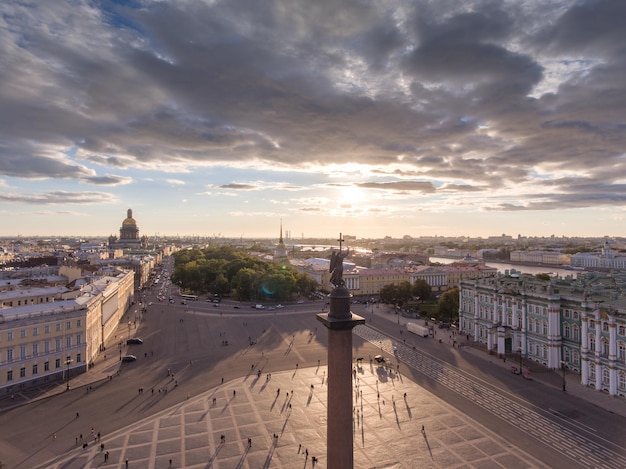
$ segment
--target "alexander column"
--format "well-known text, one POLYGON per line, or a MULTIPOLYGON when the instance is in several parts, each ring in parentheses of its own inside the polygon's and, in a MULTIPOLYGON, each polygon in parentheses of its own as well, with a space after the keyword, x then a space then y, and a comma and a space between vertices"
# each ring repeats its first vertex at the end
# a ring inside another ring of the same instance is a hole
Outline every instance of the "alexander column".
POLYGON ((334 287, 330 295, 330 304, 329 313, 318 314, 316 318, 328 328, 328 377, 327 381, 328 389, 327 400, 328 404, 327 413, 327 469, 353 469, 353 439, 352 362, 352 330, 355 326, 365 323, 365 319, 350 312, 350 301, 351 295, 346 287, 343 278, 343 259, 348 256, 349 250, 342 251, 342 244, 343 240, 340 233, 339 244, 339 250, 332 253, 330 265, 331 283, 334 287))

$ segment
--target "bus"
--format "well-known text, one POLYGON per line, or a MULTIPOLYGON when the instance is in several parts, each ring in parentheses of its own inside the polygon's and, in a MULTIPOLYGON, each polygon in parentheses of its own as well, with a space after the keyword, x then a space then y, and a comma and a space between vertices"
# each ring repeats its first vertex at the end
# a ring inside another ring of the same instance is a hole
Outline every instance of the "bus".
POLYGON ((198 297, 197 295, 185 294, 180 294, 181 298, 185 300, 190 300, 195 301, 199 298, 198 297))

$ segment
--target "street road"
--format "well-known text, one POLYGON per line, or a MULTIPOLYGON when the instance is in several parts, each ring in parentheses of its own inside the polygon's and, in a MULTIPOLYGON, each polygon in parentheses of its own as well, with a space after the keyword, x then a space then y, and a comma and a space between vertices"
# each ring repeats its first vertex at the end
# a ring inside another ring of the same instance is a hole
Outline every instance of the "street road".
MULTIPOLYGON (((146 293, 145 301, 153 303, 128 332, 122 327, 121 332, 143 338, 144 344, 125 347, 124 353, 132 353, 139 358, 135 363, 121 364, 121 373, 111 379, 95 383, 91 392, 78 388, 4 412, 0 417, 2 462, 8 468, 30 468, 75 447, 75 439, 82 433, 86 438, 92 427, 104 435, 164 410, 181 404, 188 395, 195 396, 225 381, 255 373, 260 369, 263 374, 327 363, 327 332, 315 318, 326 306, 322 301, 289 304, 273 311, 252 309, 249 304, 225 301, 216 307, 205 301, 192 301, 182 306, 178 297, 176 303, 158 302, 156 291, 146 293), (147 401, 138 398, 140 390, 158 393, 159 399, 147 401)), ((625 443, 623 433, 625 419, 538 383, 507 373, 485 361, 431 340, 401 334, 398 325, 378 317, 369 316, 362 305, 355 305, 354 311, 368 320, 366 325, 355 328, 353 357, 370 357, 382 352, 400 367, 401 373, 507 439, 511 444, 531 453, 553 467, 626 467, 625 443)), ((117 336, 108 353, 117 353, 117 336)))

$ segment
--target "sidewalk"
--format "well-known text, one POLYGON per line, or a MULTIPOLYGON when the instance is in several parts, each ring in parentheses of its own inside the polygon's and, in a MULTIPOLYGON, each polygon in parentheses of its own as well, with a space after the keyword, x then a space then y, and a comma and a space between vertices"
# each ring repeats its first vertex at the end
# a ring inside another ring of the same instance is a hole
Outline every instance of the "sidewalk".
MULTIPOLYGON (((604 392, 596 391, 594 388, 580 384, 580 374, 566 371, 565 380, 566 393, 587 401, 610 412, 626 417, 626 399, 619 397, 611 396, 604 392)), ((563 376, 560 371, 550 370, 535 362, 524 359, 524 368, 531 367, 530 378, 543 384, 559 389, 563 388, 563 376)), ((490 355, 484 350, 463 341, 463 345, 459 350, 463 353, 467 353, 510 371, 513 366, 519 368, 519 362, 515 354, 507 356, 508 360, 504 360, 494 355, 490 355)), ((373 308, 373 314, 377 317, 381 317, 404 327, 409 322, 425 325, 425 320, 404 317, 400 314, 396 315, 393 311, 389 312, 388 308, 373 308)), ((435 329, 436 333, 435 340, 441 340, 443 344, 453 347, 453 342, 458 343, 455 339, 451 339, 449 331, 444 329, 435 329)), ((368 312, 372 312, 371 308, 368 312)))

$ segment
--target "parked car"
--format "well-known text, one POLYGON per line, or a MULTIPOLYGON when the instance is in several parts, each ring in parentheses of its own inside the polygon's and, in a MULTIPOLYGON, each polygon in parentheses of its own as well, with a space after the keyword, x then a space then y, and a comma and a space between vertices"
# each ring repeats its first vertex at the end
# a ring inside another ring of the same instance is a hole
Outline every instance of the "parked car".
POLYGON ((136 361, 137 357, 133 355, 126 355, 122 357, 122 362, 131 362, 136 361))
POLYGON ((143 340, 139 338, 129 338, 126 343, 129 345, 134 344, 142 344, 143 342, 143 340))

